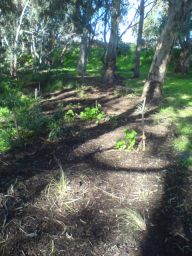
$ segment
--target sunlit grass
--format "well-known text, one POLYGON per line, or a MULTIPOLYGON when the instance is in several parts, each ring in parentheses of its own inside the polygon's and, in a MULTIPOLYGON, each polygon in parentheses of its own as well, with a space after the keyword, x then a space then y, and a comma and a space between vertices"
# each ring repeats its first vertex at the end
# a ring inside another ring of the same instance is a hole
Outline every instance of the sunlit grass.
POLYGON ((146 229, 146 224, 145 219, 138 211, 127 208, 123 208, 125 209, 121 209, 117 210, 117 216, 119 220, 120 226, 126 230, 124 231, 127 231, 131 233, 133 233, 137 231, 145 231, 146 229))
POLYGON ((192 121, 192 85, 191 74, 185 75, 179 75, 174 73, 170 73, 165 83, 164 88, 164 96, 165 102, 163 106, 157 114, 156 113, 155 119, 157 119, 161 122, 167 121, 167 124, 176 126, 176 137, 173 141, 173 148, 181 154, 181 158, 187 166, 192 166, 192 131, 191 127, 192 121))

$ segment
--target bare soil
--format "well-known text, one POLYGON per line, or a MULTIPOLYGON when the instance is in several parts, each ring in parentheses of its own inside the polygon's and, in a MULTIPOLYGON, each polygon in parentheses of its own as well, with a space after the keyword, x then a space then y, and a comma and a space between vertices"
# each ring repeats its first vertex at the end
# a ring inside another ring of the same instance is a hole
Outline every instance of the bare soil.
POLYGON ((77 120, 70 124, 65 137, 52 143, 45 138, 35 139, 21 148, 16 148, 9 152, 1 155, 0 162, 0 255, 20 256, 25 255, 31 256, 50 255, 81 256, 179 256, 192 256, 192 177, 190 171, 182 167, 178 162, 178 158, 171 148, 171 141, 174 134, 174 126, 171 124, 155 122, 154 115, 158 110, 155 106, 147 108, 145 126, 147 139, 145 152, 136 148, 130 152, 114 149, 115 142, 122 137, 125 129, 135 129, 141 136, 141 116, 138 110, 140 103, 140 98, 133 94, 129 94, 121 96, 116 93, 120 86, 106 89, 99 84, 84 90, 82 95, 76 90, 67 89, 57 93, 46 95, 42 100, 42 109, 49 116, 58 110, 58 104, 62 103, 64 109, 68 109, 68 105, 73 103, 77 112, 87 106, 95 106, 96 102, 101 104, 108 117, 98 125, 93 121, 84 122, 77 120), (133 229, 129 223, 119 217, 119 211, 127 209, 141 214, 146 228, 142 229, 133 229), (64 196, 57 193, 55 184, 59 177, 61 166, 66 177, 67 188, 64 196))

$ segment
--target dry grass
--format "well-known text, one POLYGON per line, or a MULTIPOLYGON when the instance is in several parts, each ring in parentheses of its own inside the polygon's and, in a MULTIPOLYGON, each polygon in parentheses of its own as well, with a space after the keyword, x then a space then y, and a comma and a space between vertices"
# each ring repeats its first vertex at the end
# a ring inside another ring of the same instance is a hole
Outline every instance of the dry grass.
POLYGON ((136 232, 137 231, 145 231, 146 229, 146 224, 145 219, 140 213, 135 210, 129 209, 130 208, 125 208, 123 209, 118 209, 117 212, 117 218, 119 219, 120 225, 124 230, 129 232, 132 233, 136 232))

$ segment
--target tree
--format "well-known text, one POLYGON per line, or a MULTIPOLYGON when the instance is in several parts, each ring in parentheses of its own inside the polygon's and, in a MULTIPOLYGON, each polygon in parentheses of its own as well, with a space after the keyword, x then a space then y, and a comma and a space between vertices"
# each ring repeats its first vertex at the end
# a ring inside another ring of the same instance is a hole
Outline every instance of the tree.
POLYGON ((95 30, 94 28, 98 19, 99 13, 99 11, 102 5, 102 0, 79 0, 81 1, 76 1, 75 7, 75 11, 73 17, 74 22, 77 34, 80 34, 81 41, 80 46, 80 50, 78 63, 77 68, 78 73, 83 77, 85 75, 88 57, 88 52, 90 47, 91 41, 94 38, 95 34, 95 30))
POLYGON ((177 37, 181 27, 186 17, 192 8, 192 0, 169 0, 168 20, 164 28, 158 41, 153 59, 149 72, 147 80, 144 85, 143 93, 141 98, 147 98, 147 100, 160 100, 162 93, 162 87, 165 77, 167 65, 170 55, 172 48, 177 37))
POLYGON ((109 43, 107 49, 105 57, 105 69, 104 80, 106 84, 112 85, 114 81, 115 75, 116 62, 117 52, 118 40, 118 36, 120 17, 120 7, 121 1, 119 0, 113 0, 112 2, 111 21, 111 27, 109 43))
POLYGON ((192 26, 191 13, 189 13, 186 17, 186 19, 183 25, 182 30, 180 33, 178 37, 179 44, 181 48, 180 56, 179 56, 176 67, 175 69, 176 73, 180 73, 185 74, 183 73, 188 73, 192 60, 192 55, 191 53, 192 49, 191 32, 192 26))
POLYGON ((140 55, 142 44, 143 27, 144 23, 144 18, 145 4, 145 0, 141 0, 140 2, 139 13, 140 18, 139 19, 139 25, 138 30, 137 43, 135 52, 134 69, 134 78, 138 78, 140 75, 140 55))

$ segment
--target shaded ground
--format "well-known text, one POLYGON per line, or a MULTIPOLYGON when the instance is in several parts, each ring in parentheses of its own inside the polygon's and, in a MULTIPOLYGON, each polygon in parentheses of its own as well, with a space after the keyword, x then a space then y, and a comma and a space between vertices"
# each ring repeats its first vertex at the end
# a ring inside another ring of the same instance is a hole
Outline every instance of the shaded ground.
POLYGON ((119 93, 120 85, 114 89, 105 89, 96 83, 95 86, 77 90, 69 89, 53 94, 46 95, 41 103, 45 113, 50 115, 58 110, 58 104, 62 103, 62 107, 67 110, 70 103, 78 113, 86 106, 93 106, 97 103, 101 104, 108 117, 98 125, 94 122, 84 122, 77 120, 68 125, 69 131, 65 137, 54 142, 50 142, 44 138, 22 148, 1 156, 0 187, 0 222, 1 226, 0 241, 0 255, 77 255, 136 256, 163 256, 192 255, 192 216, 191 199, 192 177, 189 170, 186 170, 178 164, 178 159, 171 148, 171 144, 174 128, 170 129, 170 124, 157 124, 152 117, 157 110, 155 107, 148 108, 146 115, 147 148, 145 152, 136 149, 131 152, 114 150, 114 146, 117 140, 122 137, 125 128, 133 128, 141 135, 141 116, 139 112, 140 100, 133 92, 119 93), (143 218, 137 218, 138 226, 132 224, 119 214, 125 210, 131 210, 143 218), (61 168, 66 177, 61 185, 59 178, 61 168))

